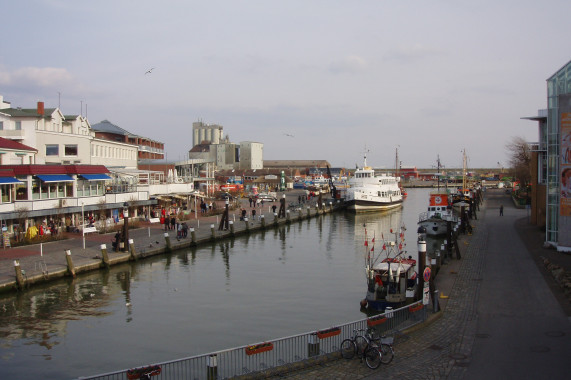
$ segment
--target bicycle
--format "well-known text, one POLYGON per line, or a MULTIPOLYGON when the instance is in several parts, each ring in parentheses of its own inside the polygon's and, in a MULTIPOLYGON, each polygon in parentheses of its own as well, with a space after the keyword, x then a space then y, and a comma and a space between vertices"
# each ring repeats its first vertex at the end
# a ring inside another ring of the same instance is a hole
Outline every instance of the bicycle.
POLYGON ((359 330, 353 330, 355 336, 343 340, 340 347, 341 356, 346 359, 352 359, 356 354, 361 358, 361 362, 364 358, 367 366, 371 369, 377 369, 380 365, 382 361, 382 353, 372 342, 366 334, 361 334, 359 333, 367 330, 361 329, 359 330))
POLYGON ((366 334, 372 343, 377 346, 382 356, 380 361, 384 364, 389 364, 393 360, 394 356, 394 351, 393 347, 394 343, 394 336, 376 336, 377 332, 373 329, 368 329, 366 334))

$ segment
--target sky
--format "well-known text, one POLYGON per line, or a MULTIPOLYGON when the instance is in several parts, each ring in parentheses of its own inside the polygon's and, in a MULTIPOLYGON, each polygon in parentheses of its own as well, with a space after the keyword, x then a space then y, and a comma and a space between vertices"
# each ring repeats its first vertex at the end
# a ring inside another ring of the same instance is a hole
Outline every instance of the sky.
POLYGON ((222 125, 231 142, 251 141, 264 143, 264 160, 328 160, 333 167, 361 167, 365 153, 369 166, 394 168, 397 154, 401 165, 428 168, 435 165, 438 157, 445 168, 462 168, 462 150, 466 151, 469 169, 509 167, 507 145, 515 135, 533 143, 539 140, 536 122, 521 119, 546 108, 546 80, 571 59, 571 2, 567 0, 393 1, 386 0, 340 1, 335 0, 229 1, 24 0, 4 2, 0 27, 0 95, 14 107, 33 108, 42 100, 47 108, 60 107, 64 114, 85 114, 92 125, 106 119, 131 133, 164 142, 168 161, 184 160, 192 146, 192 122, 222 125))

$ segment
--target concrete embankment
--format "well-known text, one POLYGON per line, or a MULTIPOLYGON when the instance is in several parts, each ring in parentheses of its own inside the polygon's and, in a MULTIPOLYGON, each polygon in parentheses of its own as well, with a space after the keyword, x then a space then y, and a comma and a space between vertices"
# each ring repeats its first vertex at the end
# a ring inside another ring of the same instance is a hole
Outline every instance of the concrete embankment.
POLYGON ((144 222, 143 227, 129 231, 130 243, 125 251, 116 252, 106 249, 111 247, 114 233, 102 234, 85 234, 85 248, 82 234, 69 234, 69 239, 34 245, 4 249, 0 250, 0 292, 9 292, 67 277, 74 277, 79 274, 95 270, 103 269, 113 265, 203 244, 207 244, 218 241, 298 222, 343 209, 339 205, 325 200, 321 207, 304 205, 296 209, 288 210, 280 218, 268 207, 258 209, 259 215, 243 222, 234 214, 230 214, 227 222, 220 227, 221 216, 200 216, 186 221, 190 228, 186 238, 177 238, 177 232, 173 230, 164 230, 163 225, 144 222))

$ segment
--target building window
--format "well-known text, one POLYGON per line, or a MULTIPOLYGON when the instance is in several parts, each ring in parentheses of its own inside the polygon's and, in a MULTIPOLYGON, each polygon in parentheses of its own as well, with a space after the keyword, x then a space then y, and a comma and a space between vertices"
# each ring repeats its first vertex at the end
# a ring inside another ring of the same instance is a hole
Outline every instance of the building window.
POLYGON ((57 145, 46 145, 46 156, 58 156, 59 154, 59 146, 57 145))
POLYGON ((15 130, 20 130, 22 129, 21 122, 22 121, 16 121, 15 124, 15 130))
POLYGON ((64 155, 67 156, 77 156, 78 154, 78 150, 77 145, 65 145, 64 151, 64 155))

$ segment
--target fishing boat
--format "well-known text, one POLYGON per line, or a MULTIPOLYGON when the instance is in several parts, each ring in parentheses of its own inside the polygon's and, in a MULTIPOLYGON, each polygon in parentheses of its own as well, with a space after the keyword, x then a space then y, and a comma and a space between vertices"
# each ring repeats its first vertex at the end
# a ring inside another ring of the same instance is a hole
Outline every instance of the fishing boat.
POLYGON ((365 253, 367 288, 366 298, 360 302, 361 307, 377 311, 383 311, 389 306, 395 308, 413 302, 415 297, 417 282, 416 261, 410 256, 405 259, 404 226, 401 226, 400 230, 394 233, 391 228, 391 235, 394 235, 394 240, 385 240, 383 235, 381 241, 381 248, 378 254, 375 253, 375 237, 369 242, 365 233, 365 253))
POLYGON ((426 227, 426 235, 437 236, 445 235, 447 232, 447 226, 448 222, 457 223, 457 218, 453 213, 452 207, 449 200, 449 193, 445 190, 434 190, 430 194, 428 210, 419 215, 419 226, 426 227))
POLYGON ((463 151, 463 160, 462 183, 462 187, 457 189, 456 191, 452 193, 451 206, 457 209, 461 209, 463 207, 467 207, 471 204, 472 194, 471 189, 467 185, 466 177, 467 163, 467 158, 465 148, 463 151))
POLYGON ((399 186, 400 178, 392 176, 386 174, 376 175, 372 167, 367 166, 365 154, 363 167, 356 170, 354 176, 348 180, 349 187, 346 192, 345 205, 347 209, 356 212, 363 212, 387 210, 400 207, 403 201, 403 197, 399 186))
POLYGON ((437 176, 438 180, 437 185, 437 189, 429 193, 429 203, 428 210, 419 214, 419 226, 424 227, 427 235, 434 236, 446 235, 449 222, 456 223, 458 218, 453 214, 452 205, 452 197, 445 184, 444 190, 440 188, 440 178, 442 174, 440 172, 440 161, 439 157, 437 161, 438 167, 438 171, 437 176))

